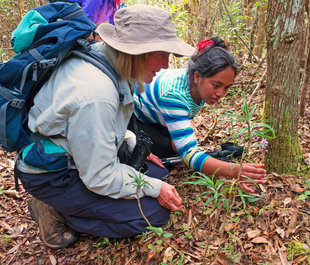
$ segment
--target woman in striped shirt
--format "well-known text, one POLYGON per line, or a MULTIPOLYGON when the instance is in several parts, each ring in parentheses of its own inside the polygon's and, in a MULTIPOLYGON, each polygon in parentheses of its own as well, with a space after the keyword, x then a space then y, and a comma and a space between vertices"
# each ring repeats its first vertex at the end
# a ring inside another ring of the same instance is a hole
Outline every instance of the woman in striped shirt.
MULTIPOLYGON (((190 58, 188 69, 171 69, 160 72, 153 80, 151 84, 147 84, 143 93, 139 93, 136 88, 134 97, 135 101, 135 114, 128 128, 134 131, 134 124, 133 119, 137 120, 136 124, 138 128, 143 130, 147 133, 154 143, 151 150, 153 154, 161 158, 174 155, 178 153, 187 165, 198 171, 211 175, 218 170, 217 175, 224 176, 230 178, 237 178, 240 170, 240 165, 222 161, 214 158, 203 152, 198 150, 197 140, 194 133, 191 122, 194 117, 201 109, 206 104, 212 105, 217 103, 219 99, 225 96, 237 73, 237 69, 235 61, 231 53, 227 51, 224 41, 217 36, 209 40, 201 41, 198 48, 198 53, 190 58)), ((241 175, 249 177, 256 183, 262 183, 266 182, 262 179, 267 175, 263 164, 252 164, 244 163, 241 167, 241 175)), ((245 190, 253 193, 253 189, 243 182, 242 185, 245 190)))

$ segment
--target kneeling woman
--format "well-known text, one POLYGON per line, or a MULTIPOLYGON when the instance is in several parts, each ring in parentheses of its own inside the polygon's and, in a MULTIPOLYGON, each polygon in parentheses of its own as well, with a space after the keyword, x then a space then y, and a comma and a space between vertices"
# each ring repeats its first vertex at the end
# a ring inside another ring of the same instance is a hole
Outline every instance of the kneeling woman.
MULTIPOLYGON (((34 133, 39 133, 43 139, 34 142, 23 150, 18 156, 15 168, 15 176, 21 180, 25 189, 35 198, 31 200, 28 207, 32 217, 39 224, 40 236, 45 245, 52 248, 66 247, 78 239, 77 232, 98 236, 115 238, 132 236, 144 232, 148 225, 140 213, 136 199, 136 187, 129 184, 134 180, 129 176, 138 177, 140 173, 132 167, 120 162, 117 153, 125 137, 127 126, 133 111, 133 90, 136 82, 151 82, 157 71, 168 66, 169 53, 189 56, 193 54, 194 48, 177 39, 175 29, 171 21, 170 13, 158 8, 148 6, 139 5, 117 10, 115 17, 115 26, 108 24, 101 24, 97 30, 104 42, 96 43, 93 48, 102 56, 108 60, 119 76, 119 89, 123 97, 120 96, 111 79, 99 69, 82 59, 73 57, 64 62, 55 72, 34 98, 34 104, 29 113, 29 129, 34 133), (72 158, 72 166, 55 171, 57 164, 57 155, 61 160, 61 154, 65 154, 72 158), (49 162, 54 156, 54 161, 44 164, 44 159, 49 162), (50 137, 56 135, 61 137, 50 137)), ((175 188, 160 179, 169 174, 167 170, 149 162, 147 175, 141 177, 151 185, 140 189, 141 204, 145 215, 153 226, 159 226, 168 222, 170 210, 179 210, 182 206, 182 201, 175 188)))
MULTIPOLYGON (((162 71, 156 76, 151 84, 147 84, 143 93, 139 93, 137 88, 135 91, 135 117, 132 117, 129 129, 134 131, 135 120, 137 120, 137 128, 145 131, 150 137, 154 143, 151 151, 160 158, 172 156, 178 153, 187 165, 198 171, 211 175, 217 170, 218 175, 230 178, 237 178, 240 170, 240 165, 218 160, 198 150, 197 142, 191 122, 194 117, 201 109, 206 104, 212 105, 218 102, 227 92, 233 82, 237 72, 236 64, 232 54, 227 51, 224 41, 217 36, 212 39, 200 42, 197 54, 192 56, 189 62, 188 69, 171 69, 162 71)), ((263 164, 256 164, 254 165, 246 163, 241 166, 241 175, 249 177, 256 183, 265 183, 262 179, 267 175, 263 164)), ((254 192, 246 183, 242 183, 243 188, 248 191, 254 192)))

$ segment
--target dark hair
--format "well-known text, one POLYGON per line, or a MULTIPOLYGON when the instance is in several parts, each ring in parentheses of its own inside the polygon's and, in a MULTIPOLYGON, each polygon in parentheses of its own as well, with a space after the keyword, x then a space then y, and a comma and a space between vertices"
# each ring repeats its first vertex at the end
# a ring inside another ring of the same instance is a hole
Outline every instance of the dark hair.
POLYGON ((227 47, 222 39, 218 37, 214 37, 209 40, 213 40, 213 44, 209 45, 191 57, 188 64, 188 76, 190 84, 193 82, 194 76, 194 72, 199 72, 202 77, 209 77, 214 75, 222 71, 227 67, 231 67, 236 75, 237 73, 237 66, 235 60, 233 56, 227 49, 227 47))

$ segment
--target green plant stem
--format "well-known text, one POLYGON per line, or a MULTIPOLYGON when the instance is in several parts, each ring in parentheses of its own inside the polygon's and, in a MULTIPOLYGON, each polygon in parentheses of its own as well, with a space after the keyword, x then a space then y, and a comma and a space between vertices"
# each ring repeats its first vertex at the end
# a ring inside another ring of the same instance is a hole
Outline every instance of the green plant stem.
POLYGON ((146 222, 147 222, 148 226, 152 226, 149 221, 144 214, 142 210, 139 196, 139 192, 140 188, 138 187, 137 186, 136 192, 137 200, 139 209, 142 215, 146 222))

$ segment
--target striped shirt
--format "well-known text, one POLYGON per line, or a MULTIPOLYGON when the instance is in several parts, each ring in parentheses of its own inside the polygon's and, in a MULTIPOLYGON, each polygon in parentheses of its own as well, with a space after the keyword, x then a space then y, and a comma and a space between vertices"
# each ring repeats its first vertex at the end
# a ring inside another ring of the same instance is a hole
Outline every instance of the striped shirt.
POLYGON ((139 120, 146 123, 158 123, 165 127, 169 130, 171 138, 179 154, 187 165, 199 171, 201 171, 203 163, 210 156, 198 150, 197 140, 193 130, 191 121, 194 117, 201 109, 205 103, 203 102, 198 106, 191 97, 188 81, 187 69, 170 69, 162 71, 154 78, 152 84, 145 84, 145 91, 139 95, 136 87, 134 95, 135 106, 134 111, 139 120))

